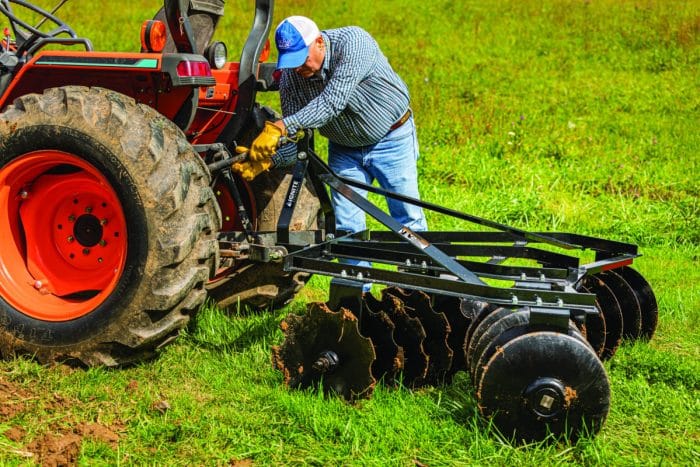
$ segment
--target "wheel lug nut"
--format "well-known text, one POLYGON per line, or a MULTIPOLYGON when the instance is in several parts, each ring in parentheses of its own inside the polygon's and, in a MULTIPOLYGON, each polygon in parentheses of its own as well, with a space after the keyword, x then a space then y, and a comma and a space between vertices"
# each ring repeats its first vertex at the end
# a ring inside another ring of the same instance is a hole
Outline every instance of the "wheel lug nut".
POLYGON ((93 208, 88 206, 88 207, 85 208, 85 212, 87 213, 91 213, 93 209, 93 208))
POLYGON ((42 288, 43 284, 42 285, 42 281, 38 280, 36 280, 34 284, 34 288, 38 290, 42 288))
POLYGON ((105 225, 109 222, 108 221, 106 218, 104 218, 100 220, 100 224, 104 226, 105 225))
POLYGON ((71 222, 74 222, 75 220, 75 216, 73 215, 69 215, 68 219, 70 223, 71 222))
POLYGON ((103 239, 99 241, 99 245, 103 247, 105 247, 107 243, 105 243, 107 242, 103 239))
POLYGON ((68 242, 70 243, 74 241, 74 237, 72 236, 68 236, 67 239, 68 242))
POLYGON ((82 251, 84 255, 89 255, 90 251, 90 249, 88 248, 84 248, 82 251))

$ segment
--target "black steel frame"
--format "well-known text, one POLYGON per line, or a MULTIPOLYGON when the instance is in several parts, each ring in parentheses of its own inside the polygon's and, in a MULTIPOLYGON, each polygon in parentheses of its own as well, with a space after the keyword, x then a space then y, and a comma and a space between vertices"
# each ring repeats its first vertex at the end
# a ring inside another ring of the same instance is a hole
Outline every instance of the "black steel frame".
MULTIPOLYGON (((595 295, 576 291, 580 282, 585 276, 628 265, 638 256, 636 245, 588 236, 555 232, 529 232, 340 177, 313 150, 308 136, 298 142, 298 159, 278 224, 275 243, 290 252, 284 259, 284 269, 328 276, 344 280, 345 284, 375 283, 421 290, 430 293, 479 300, 510 307, 528 307, 534 312, 546 315, 579 319, 587 314, 598 313, 595 303, 595 295), (359 188, 419 206, 423 208, 489 228, 495 231, 439 231, 413 232, 356 192, 353 187, 359 188), (306 178, 312 183, 326 216, 324 241, 308 244, 290 242, 290 221, 302 186, 306 178), (337 191, 386 227, 387 231, 367 231, 351 234, 335 231, 328 188, 337 191), (579 257, 553 250, 595 250, 595 261, 582 265, 579 257), (340 258, 352 258, 372 261, 373 267, 351 266, 334 261, 340 258), (504 265, 509 258, 527 259, 538 266, 504 265), (507 282, 508 286, 495 285, 488 278, 507 282)), ((338 298, 330 297, 330 302, 337 302, 338 298)))

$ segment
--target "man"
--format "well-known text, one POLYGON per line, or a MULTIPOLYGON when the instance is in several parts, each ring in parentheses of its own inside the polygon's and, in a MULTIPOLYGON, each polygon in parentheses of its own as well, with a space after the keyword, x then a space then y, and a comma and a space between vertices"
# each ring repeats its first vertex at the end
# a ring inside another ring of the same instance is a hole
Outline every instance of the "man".
MULTIPOLYGON (((277 67, 281 70, 279 87, 283 119, 267 123, 263 131, 250 146, 249 162, 233 165, 245 178, 251 179, 270 167, 284 165, 286 150, 276 151, 280 137, 304 129, 313 128, 329 140, 329 166, 338 175, 368 184, 375 180, 385 189, 419 199, 416 162, 419 156, 415 125, 409 105, 409 93, 406 85, 391 67, 375 40, 363 29, 353 26, 321 31, 311 19, 301 16, 291 16, 280 23, 276 29, 275 40, 279 55, 277 67)), ((366 228, 365 213, 338 193, 332 192, 337 229, 356 233, 366 228)), ((387 198, 390 216, 414 231, 428 230, 426 220, 421 207, 387 198)), ((356 190, 363 195, 367 195, 366 190, 356 190)), ((364 266, 368 262, 353 262, 364 266)))

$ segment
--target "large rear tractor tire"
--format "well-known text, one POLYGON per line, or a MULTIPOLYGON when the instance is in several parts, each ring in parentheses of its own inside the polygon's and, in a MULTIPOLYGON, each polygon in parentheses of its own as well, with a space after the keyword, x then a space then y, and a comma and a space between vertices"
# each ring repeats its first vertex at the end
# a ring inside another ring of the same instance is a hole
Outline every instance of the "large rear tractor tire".
MULTIPOLYGON (((208 284, 209 296, 220 307, 225 308, 245 305, 256 310, 275 309, 283 307, 290 302, 310 278, 310 274, 298 272, 293 273, 285 272, 280 263, 259 263, 249 262, 238 267, 229 274, 208 284)), ((251 191, 255 197, 254 203, 257 208, 255 227, 256 231, 265 232, 275 231, 291 179, 291 170, 273 170, 258 176, 251 184, 251 191)), ((319 225, 321 204, 307 180, 302 189, 289 228, 295 231, 317 229, 319 225)))
POLYGON ((42 362, 73 361, 88 365, 116 366, 142 360, 175 338, 206 298, 205 283, 214 272, 218 259, 217 235, 222 219, 211 188, 208 169, 177 127, 150 107, 135 103, 132 99, 106 89, 69 86, 20 97, 0 115, 0 330, 0 351, 3 355, 30 354, 42 362))

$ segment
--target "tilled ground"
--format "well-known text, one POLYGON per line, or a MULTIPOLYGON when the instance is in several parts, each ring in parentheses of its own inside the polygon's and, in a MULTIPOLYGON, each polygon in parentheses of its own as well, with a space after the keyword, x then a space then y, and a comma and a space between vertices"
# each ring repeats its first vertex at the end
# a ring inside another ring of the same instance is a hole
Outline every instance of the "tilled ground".
POLYGON ((57 393, 47 394, 28 389, 0 375, 0 426, 10 426, 1 433, 8 442, 2 442, 3 448, 21 458, 28 459, 42 466, 69 466, 76 465, 80 454, 83 441, 89 439, 104 443, 115 449, 119 439, 119 433, 125 429, 120 424, 109 426, 96 422, 77 421, 66 415, 79 401, 66 398, 57 393), (30 432, 23 426, 22 421, 26 416, 35 417, 37 413, 46 414, 46 423, 40 431, 30 432))

